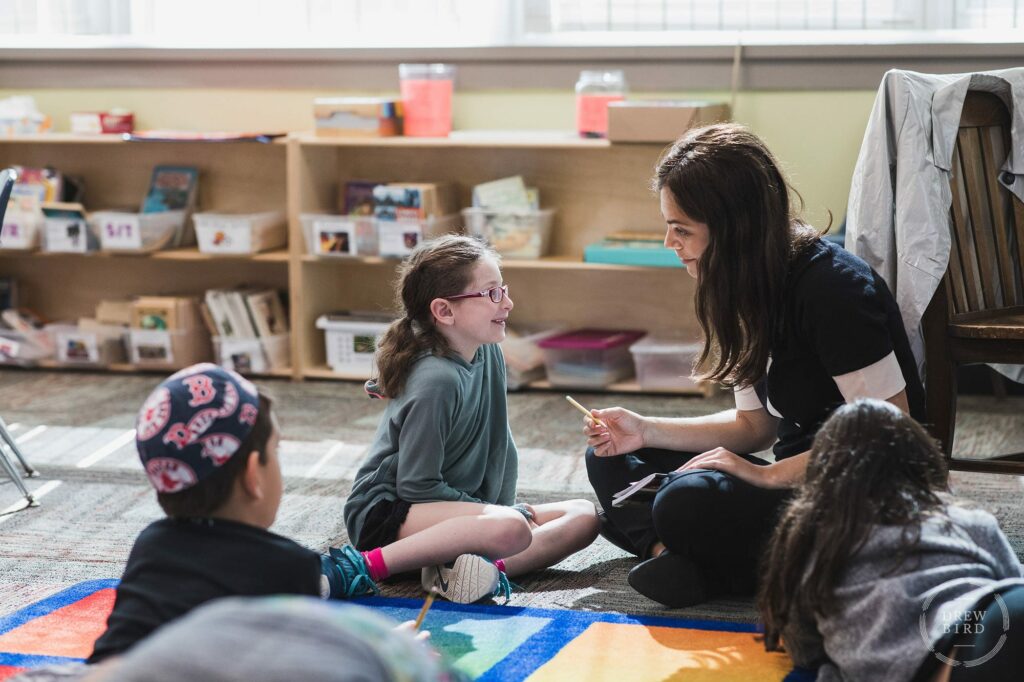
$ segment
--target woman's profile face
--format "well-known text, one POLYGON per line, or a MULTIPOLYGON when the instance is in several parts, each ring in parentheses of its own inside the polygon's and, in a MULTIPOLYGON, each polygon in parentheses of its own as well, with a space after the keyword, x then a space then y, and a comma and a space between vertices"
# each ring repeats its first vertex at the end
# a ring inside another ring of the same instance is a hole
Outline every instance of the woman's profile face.
POLYGON ((710 237, 709 230, 706 224, 695 221, 685 214, 677 204, 670 190, 666 187, 660 190, 660 201, 662 214, 666 223, 666 235, 664 241, 665 246, 674 250, 690 275, 696 279, 699 275, 699 260, 708 245, 710 237))

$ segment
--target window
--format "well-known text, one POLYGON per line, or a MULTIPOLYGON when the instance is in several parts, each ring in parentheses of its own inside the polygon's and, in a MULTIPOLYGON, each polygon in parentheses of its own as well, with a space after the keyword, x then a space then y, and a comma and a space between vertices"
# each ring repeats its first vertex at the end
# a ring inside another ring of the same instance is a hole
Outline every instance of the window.
MULTIPOLYGON (((0 0, 0 31, 12 47, 315 48, 528 46, 533 45, 680 44, 679 31, 691 36, 685 43, 735 42, 736 32, 757 32, 758 41, 802 42, 813 32, 882 32, 893 42, 911 39, 914 31, 1000 30, 1024 27, 1024 0, 679 0, 288 0, 0 0)), ((957 39, 948 32, 938 42, 957 39)))

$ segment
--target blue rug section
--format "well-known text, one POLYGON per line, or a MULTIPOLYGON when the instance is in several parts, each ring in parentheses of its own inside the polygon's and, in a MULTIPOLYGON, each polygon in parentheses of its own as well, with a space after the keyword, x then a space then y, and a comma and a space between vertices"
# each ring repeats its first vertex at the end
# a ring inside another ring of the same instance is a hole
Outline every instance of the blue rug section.
POLYGON ((49 614, 59 609, 74 603, 103 589, 116 588, 119 583, 119 579, 103 579, 82 582, 6 616, 0 617, 0 634, 6 633, 32 620, 49 614))
MULTIPOLYGON (((478 672, 481 682, 500 682, 524 679, 548 662, 563 648, 595 623, 626 624, 748 633, 757 633, 759 628, 752 624, 647 616, 635 616, 613 613, 546 609, 479 604, 463 605, 436 601, 425 618, 423 628, 431 631, 431 641, 451 656, 453 650, 449 640, 451 627, 467 615, 475 619, 503 621, 503 629, 494 635, 501 639, 501 644, 516 644, 495 653, 500 655, 492 662, 483 657, 474 661, 459 660, 459 667, 468 672, 478 672), (528 620, 534 627, 516 628, 515 622, 528 620)), ((358 599, 359 604, 375 608, 397 621, 414 620, 423 604, 423 600, 380 597, 358 599)), ((789 682, 804 682, 807 678, 787 678, 789 682)), ((471 656, 477 652, 465 652, 471 656)))

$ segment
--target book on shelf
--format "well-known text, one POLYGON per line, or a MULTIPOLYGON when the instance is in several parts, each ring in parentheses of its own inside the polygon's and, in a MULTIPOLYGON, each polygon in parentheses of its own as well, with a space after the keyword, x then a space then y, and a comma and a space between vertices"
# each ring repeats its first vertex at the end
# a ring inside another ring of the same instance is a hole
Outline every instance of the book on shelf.
POLYGON ((277 291, 272 289, 265 290, 247 290, 243 292, 244 300, 256 332, 259 337, 267 337, 287 333, 289 329, 287 317, 280 297, 277 291))
POLYGON ((612 500, 612 507, 635 506, 648 505, 652 503, 656 494, 668 475, 667 473, 652 473, 632 483, 626 488, 614 494, 612 500))
POLYGON ((0 310, 4 310, 18 307, 18 284, 17 279, 11 276, 2 276, 0 279, 0 310))
POLYGON ((147 130, 124 134, 123 138, 128 141, 137 142, 152 141, 167 142, 248 142, 269 143, 278 138, 286 136, 286 132, 275 131, 271 132, 240 132, 220 131, 202 132, 175 130, 147 130))
POLYGON ((187 166, 178 166, 158 165, 153 170, 148 190, 141 206, 141 213, 157 213, 181 210, 190 211, 195 206, 198 185, 199 173, 198 168, 187 166))
POLYGON ((384 183, 362 180, 351 180, 344 183, 342 213, 347 215, 372 217, 374 213, 374 188, 384 183))

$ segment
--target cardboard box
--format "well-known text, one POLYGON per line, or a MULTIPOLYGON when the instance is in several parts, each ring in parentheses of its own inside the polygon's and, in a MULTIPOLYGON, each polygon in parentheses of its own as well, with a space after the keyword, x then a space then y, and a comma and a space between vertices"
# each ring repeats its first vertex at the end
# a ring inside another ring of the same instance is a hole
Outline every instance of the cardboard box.
POLYGON ((132 310, 131 327, 135 329, 164 330, 172 331, 192 329, 201 326, 197 301, 187 297, 155 296, 142 296, 135 299, 132 303, 132 310))
POLYGON ((376 137, 402 135, 403 109, 402 101, 388 98, 366 97, 342 97, 340 98, 318 98, 314 100, 315 134, 321 136, 376 137))
POLYGON ((728 104, 704 101, 668 100, 628 100, 609 103, 608 111, 609 117, 608 139, 613 142, 643 142, 666 143, 673 142, 690 128, 729 120, 731 113, 728 104))

